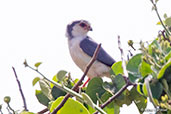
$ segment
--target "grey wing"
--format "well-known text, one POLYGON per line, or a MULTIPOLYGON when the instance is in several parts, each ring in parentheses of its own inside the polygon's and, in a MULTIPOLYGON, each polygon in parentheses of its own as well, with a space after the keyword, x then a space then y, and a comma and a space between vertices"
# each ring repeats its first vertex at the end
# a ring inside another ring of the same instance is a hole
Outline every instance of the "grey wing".
MULTIPOLYGON (((93 41, 88 38, 86 38, 80 42, 80 48, 87 54, 92 57, 94 53, 96 48, 98 45, 97 43, 93 41)), ((97 60, 110 67, 114 64, 112 63, 115 63, 115 60, 101 47, 97 57, 97 60)))

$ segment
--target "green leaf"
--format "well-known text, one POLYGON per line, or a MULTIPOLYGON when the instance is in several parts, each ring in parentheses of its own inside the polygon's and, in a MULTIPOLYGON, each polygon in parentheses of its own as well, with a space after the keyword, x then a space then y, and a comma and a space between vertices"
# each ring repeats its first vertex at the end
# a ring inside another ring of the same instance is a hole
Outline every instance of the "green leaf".
POLYGON ((158 74, 157 79, 161 79, 164 75, 165 72, 167 68, 171 66, 171 61, 168 61, 161 69, 158 74))
POLYGON ((147 98, 143 96, 137 92, 135 87, 134 87, 130 90, 130 94, 129 98, 133 100, 136 105, 138 109, 141 114, 144 112, 147 105, 147 98))
MULTIPOLYGON (((129 93, 130 92, 126 89, 120 96, 115 99, 115 102, 118 106, 122 106, 124 104, 130 105, 132 101, 128 98, 129 93)), ((115 88, 115 93, 119 91, 126 83, 125 84, 125 80, 122 75, 119 75, 115 76, 113 79, 112 77, 113 85, 116 89, 115 88)))
POLYGON ((138 73, 139 72, 138 68, 141 62, 141 60, 142 54, 138 54, 134 56, 129 60, 129 61, 127 65, 127 70, 130 72, 134 72, 138 73))
POLYGON ((118 74, 120 75, 115 76, 112 80, 113 81, 113 85, 116 85, 116 89, 115 93, 121 89, 126 83, 125 84, 125 80, 122 75, 118 74))
MULTIPOLYGON (((115 102, 114 105, 114 109, 113 107, 114 111, 114 114, 120 114, 120 106, 118 106, 115 102)), ((111 111, 110 114, 112 113, 111 111)), ((109 114, 109 113, 108 112, 108 114, 109 114)))
POLYGON ((166 13, 165 12, 163 17, 166 19, 168 17, 166 13))
POLYGON ((158 41, 156 40, 158 39, 154 40, 153 41, 149 46, 148 50, 149 54, 153 56, 155 58, 156 58, 155 54, 156 54, 153 49, 155 46, 155 49, 159 49, 160 51, 160 45, 158 41))
POLYGON ((57 78, 59 81, 63 81, 63 80, 65 77, 67 73, 67 71, 63 70, 59 71, 57 74, 57 78))
POLYGON ((155 83, 150 83, 150 86, 153 98, 159 99, 163 91, 163 87, 161 83, 159 82, 153 82, 155 83))
POLYGON ((123 74, 122 61, 118 61, 120 62, 117 62, 112 65, 112 69, 115 74, 115 75, 122 74, 123 74))
POLYGON ((130 93, 129 90, 126 89, 119 97, 114 100, 117 105, 121 107, 122 107, 123 104, 126 104, 128 107, 132 102, 132 101, 129 97, 130 93))
POLYGON ((165 60, 168 61, 171 57, 171 51, 165 56, 165 60))
POLYGON ((36 92, 36 96, 39 102, 44 105, 47 106, 48 106, 48 104, 50 100, 49 101, 48 97, 45 96, 41 90, 36 90, 35 94, 36 92))
POLYGON ((33 79, 32 83, 33 87, 40 79, 41 78, 37 77, 33 79))
POLYGON ((39 80, 39 84, 42 91, 45 96, 47 96, 51 101, 53 97, 52 97, 51 93, 51 89, 49 84, 44 80, 39 80))
POLYGON ((93 108, 94 108, 93 102, 89 96, 85 93, 82 92, 81 94, 86 104, 87 104, 93 108))
POLYGON ((136 80, 140 78, 141 78, 141 73, 140 75, 139 68, 140 64, 142 61, 142 54, 138 54, 134 56, 128 61, 127 67, 129 78, 131 82, 135 83, 136 80))
POLYGON ((117 87, 113 84, 109 82, 104 82, 102 85, 104 89, 112 94, 113 94, 117 91, 116 90, 117 87))
POLYGON ((155 0, 155 4, 156 3, 160 0, 155 0))
POLYGON ((86 87, 86 92, 90 97, 93 101, 95 104, 97 102, 97 98, 96 94, 100 95, 98 96, 101 97, 101 96, 105 91, 103 87, 102 88, 103 81, 101 78, 97 77, 94 77, 96 78, 91 79, 89 83, 88 84, 87 89, 86 87))
POLYGON ((144 83, 142 88, 143 92, 146 97, 148 96, 148 91, 147 90, 146 83, 144 83))
POLYGON ((80 79, 75 79, 74 82, 75 85, 79 80, 80 79))
MULTIPOLYGON (((152 97, 156 99, 159 99, 163 91, 163 87, 161 83, 157 81, 157 82, 152 80, 152 82, 150 84, 150 88, 152 93, 152 97)), ((146 85, 146 83, 144 83, 143 86, 143 92, 145 96, 148 96, 148 90, 146 89, 148 89, 146 85)))
MULTIPOLYGON (((107 114, 114 114, 112 113, 116 114, 119 114, 120 110, 120 106, 118 106, 113 100, 111 103, 107 105, 104 109, 107 114)), ((101 101, 102 99, 103 103, 107 101, 107 100, 113 95, 108 92, 106 92, 101 96, 101 101)))
POLYGON ((165 24, 170 27, 171 25, 171 17, 170 17, 165 20, 165 24))
POLYGON ((139 70, 142 76, 144 77, 153 72, 150 65, 143 61, 142 62, 140 65, 140 66, 139 70))
POLYGON ((36 62, 34 66, 37 68, 43 63, 41 62, 37 62, 37 64, 36 62))
POLYGON ((143 95, 142 85, 141 84, 137 84, 137 92, 139 92, 139 94, 143 95))
MULTIPOLYGON (((101 96, 101 99, 103 103, 107 101, 111 96, 112 98, 112 94, 107 91, 101 96)), ((108 106, 107 104, 107 107, 112 108, 113 108, 113 103, 115 102, 111 102, 108 106)))
MULTIPOLYGON (((57 75, 58 74, 54 75, 52 79, 53 81, 58 82, 57 75)), ((50 87, 53 88, 54 84, 50 83, 50 87)))
POLYGON ((90 106, 86 104, 83 105, 86 107, 90 114, 93 114, 96 110, 90 106))
POLYGON ((141 75, 136 73, 130 72, 132 73, 128 73, 129 77, 129 80, 133 83, 134 83, 138 80, 137 79, 141 78, 141 75))
POLYGON ((167 54, 168 53, 171 51, 171 47, 168 47, 166 50, 167 54))
MULTIPOLYGON (((58 112, 58 114, 90 114, 88 110, 84 107, 84 105, 79 102, 74 100, 71 98, 69 98, 65 104, 58 112)), ((51 108, 50 107, 50 112, 52 112, 61 102, 64 98, 65 97, 59 97, 58 99, 53 102, 51 108)))
MULTIPOLYGON (((165 71, 163 78, 166 79, 168 83, 171 83, 171 66, 169 66, 165 71)), ((170 87, 171 89, 171 86, 170 87)))
POLYGON ((53 87, 51 93, 54 99, 56 99, 61 96, 63 96, 67 93, 58 88, 54 86, 53 87))
POLYGON ((18 114, 36 114, 31 112, 26 111, 22 111, 22 112, 18 114))

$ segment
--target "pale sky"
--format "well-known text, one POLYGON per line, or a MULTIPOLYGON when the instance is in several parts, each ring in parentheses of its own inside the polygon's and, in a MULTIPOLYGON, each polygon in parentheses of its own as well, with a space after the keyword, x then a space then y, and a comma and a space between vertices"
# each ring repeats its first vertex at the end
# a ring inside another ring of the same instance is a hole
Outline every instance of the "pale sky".
MULTIPOLYGON (((65 36, 66 25, 72 21, 82 19, 88 20, 92 24, 93 32, 89 32, 89 36, 99 43, 102 43, 102 47, 117 61, 121 60, 120 54, 117 43, 117 35, 121 35, 121 42, 125 52, 130 48, 126 45, 128 40, 133 40, 137 42, 141 40, 146 41, 154 39, 161 27, 156 25, 158 19, 155 12, 151 10, 152 5, 150 0, 64 0, 58 1, 53 0, 49 1, 45 0, 1 0, 0 3, 0 73, 1 77, 0 84, 0 104, 6 104, 2 101, 4 96, 11 96, 11 105, 15 110, 22 109, 23 104, 13 72, 11 67, 14 66, 16 70, 24 92, 29 110, 35 112, 39 111, 45 107, 39 104, 35 96, 35 89, 38 89, 38 86, 34 87, 32 85, 32 81, 38 74, 24 67, 23 63, 26 58, 28 63, 33 66, 33 64, 40 61, 44 63, 40 67, 40 71, 46 75, 50 79, 61 69, 71 72, 71 76, 74 78, 79 78, 82 74, 81 70, 74 64, 69 54, 67 42, 67 38, 65 36)), ((160 0, 158 5, 159 11, 163 19, 163 14, 166 13, 171 17, 171 0, 160 0)), ((134 105, 128 106, 130 107, 125 106, 121 110, 121 114, 129 112, 139 113, 138 112, 134 105)))

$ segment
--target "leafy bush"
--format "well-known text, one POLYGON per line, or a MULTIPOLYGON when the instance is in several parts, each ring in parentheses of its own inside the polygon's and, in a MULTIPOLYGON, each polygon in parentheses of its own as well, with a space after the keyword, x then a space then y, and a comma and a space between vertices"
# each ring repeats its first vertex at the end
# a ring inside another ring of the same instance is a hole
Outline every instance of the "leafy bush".
MULTIPOLYGON (((160 31, 157 37, 151 42, 145 42, 141 41, 139 49, 141 52, 133 56, 125 62, 124 60, 114 63, 111 68, 111 77, 109 82, 105 81, 98 77, 91 79, 86 87, 82 88, 77 88, 73 89, 76 84, 80 84, 78 79, 73 80, 71 74, 64 70, 59 71, 51 81, 43 75, 38 69, 42 63, 40 62, 36 63, 34 67, 32 67, 25 61, 24 63, 25 67, 28 67, 33 70, 40 74, 43 77, 37 77, 33 79, 33 86, 39 82, 40 90, 35 90, 35 94, 39 102, 48 108, 38 113, 49 111, 53 114, 55 109, 60 105, 63 107, 58 109, 58 114, 66 114, 70 113, 79 114, 97 114, 96 110, 104 114, 119 114, 120 108, 125 104, 129 106, 130 104, 135 103, 140 113, 146 112, 147 100, 148 96, 151 102, 158 113, 171 113, 171 17, 168 17, 165 13, 163 21, 158 13, 156 5, 158 1, 151 0, 153 5, 152 9, 155 10, 160 21, 156 24, 163 26, 164 30, 160 31), (131 85, 130 89, 126 88, 131 85)), ((9 112, 18 113, 18 112, 13 110, 10 106, 10 96, 5 96, 4 100, 8 105, 9 112)), ((131 40, 127 43, 135 50, 134 46, 134 42, 131 40)), ((21 112, 21 114, 34 114, 26 110, 21 112)), ((2 105, 0 105, 0 110, 1 112, 2 105)), ((122 55, 122 49, 120 49, 122 55)))

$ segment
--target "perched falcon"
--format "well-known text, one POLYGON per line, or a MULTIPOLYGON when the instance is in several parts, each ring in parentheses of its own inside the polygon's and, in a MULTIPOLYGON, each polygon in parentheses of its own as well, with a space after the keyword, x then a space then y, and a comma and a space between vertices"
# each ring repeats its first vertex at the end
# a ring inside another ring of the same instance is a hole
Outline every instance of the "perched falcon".
MULTIPOLYGON (((89 22, 85 20, 77 20, 79 21, 74 21, 70 24, 67 25, 66 34, 66 35, 68 39, 68 43, 70 54, 73 60, 78 67, 84 72, 86 66, 89 62, 91 59, 98 44, 88 36, 87 35, 88 32, 93 30, 92 29, 89 22)), ((110 76, 109 72, 110 68, 115 61, 105 50, 101 47, 97 57, 97 59, 91 67, 88 72, 87 75, 90 79, 98 76, 100 77, 105 76, 109 77, 110 76)))

